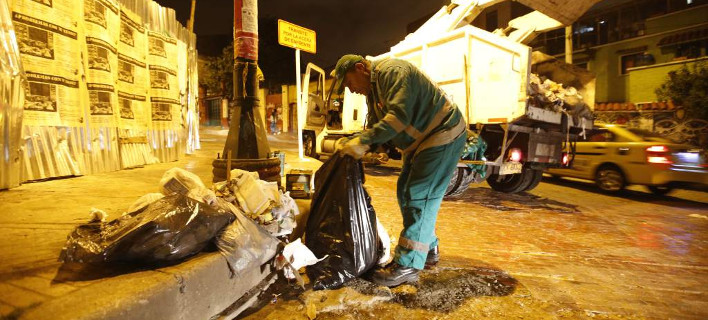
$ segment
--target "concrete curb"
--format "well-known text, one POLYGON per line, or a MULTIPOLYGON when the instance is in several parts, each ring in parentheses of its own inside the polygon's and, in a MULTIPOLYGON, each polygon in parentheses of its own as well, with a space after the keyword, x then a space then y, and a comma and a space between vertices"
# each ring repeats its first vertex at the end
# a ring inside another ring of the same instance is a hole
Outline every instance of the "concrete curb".
POLYGON ((225 258, 218 253, 205 253, 174 266, 148 271, 143 271, 116 276, 82 288, 71 293, 45 302, 29 310, 21 315, 20 319, 203 319, 207 319, 217 317, 250 289, 255 286, 274 270, 268 264, 254 270, 249 270, 243 274, 231 276, 225 258))

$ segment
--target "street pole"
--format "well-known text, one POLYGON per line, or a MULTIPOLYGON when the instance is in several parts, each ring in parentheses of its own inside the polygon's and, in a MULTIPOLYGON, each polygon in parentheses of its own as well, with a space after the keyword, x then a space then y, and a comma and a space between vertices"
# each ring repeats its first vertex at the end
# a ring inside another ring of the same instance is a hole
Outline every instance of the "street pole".
POLYGON ((304 158, 303 133, 302 133, 304 125, 303 122, 304 115, 307 111, 303 111, 302 107, 301 80, 300 54, 300 49, 296 49, 295 52, 296 74, 296 78, 297 116, 298 140, 299 157, 302 161, 304 158))
POLYGON ((258 94, 259 82, 257 77, 258 71, 258 23, 257 0, 234 0, 234 77, 233 88, 234 105, 230 110, 231 117, 228 134, 221 157, 216 159, 213 163, 213 181, 222 181, 227 178, 229 169, 236 168, 248 171, 257 171, 262 180, 280 182, 280 162, 278 158, 269 158, 270 150, 264 125, 261 119, 258 108, 259 102, 258 94))
POLYGON ((188 21, 188 30, 193 33, 194 19, 196 3, 196 0, 192 0, 191 5, 190 15, 190 19, 188 21))
POLYGON ((565 62, 569 64, 572 64, 573 59, 572 54, 573 56, 572 32, 572 26, 566 26, 565 29, 565 62))

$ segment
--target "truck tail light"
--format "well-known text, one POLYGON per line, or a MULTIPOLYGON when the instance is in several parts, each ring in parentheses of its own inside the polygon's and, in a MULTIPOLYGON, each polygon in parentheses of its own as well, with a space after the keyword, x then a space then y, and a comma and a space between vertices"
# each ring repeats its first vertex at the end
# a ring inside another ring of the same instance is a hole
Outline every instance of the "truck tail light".
POLYGON ((663 145, 657 145, 651 146, 646 148, 647 158, 647 163, 660 164, 672 164, 673 162, 669 152, 669 148, 663 145))
POLYGON ((513 148, 509 150, 509 160, 515 162, 520 162, 522 158, 522 152, 520 149, 516 148, 513 148))
POLYGON ((561 164, 564 166, 568 166, 569 164, 569 158, 568 154, 564 152, 563 154, 562 152, 561 164))

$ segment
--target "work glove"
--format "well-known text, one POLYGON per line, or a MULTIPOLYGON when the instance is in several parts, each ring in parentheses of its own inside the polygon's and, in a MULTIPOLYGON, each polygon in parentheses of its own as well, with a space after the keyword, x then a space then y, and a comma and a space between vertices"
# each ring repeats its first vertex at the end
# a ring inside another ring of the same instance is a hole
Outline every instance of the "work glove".
POLYGON ((358 137, 356 137, 344 143, 341 149, 341 151, 343 154, 352 156, 355 159, 361 159, 365 153, 369 150, 369 145, 363 144, 361 143, 361 139, 358 137))

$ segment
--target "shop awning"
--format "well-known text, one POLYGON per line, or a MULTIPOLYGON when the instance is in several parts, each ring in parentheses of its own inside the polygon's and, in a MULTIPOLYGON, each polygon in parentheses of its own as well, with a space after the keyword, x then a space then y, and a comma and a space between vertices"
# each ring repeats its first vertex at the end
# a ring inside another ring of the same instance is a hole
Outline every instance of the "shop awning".
POLYGON ((658 46, 667 46, 674 45, 706 39, 708 39, 708 28, 704 28, 702 29, 695 29, 677 33, 664 37, 658 42, 658 46))

